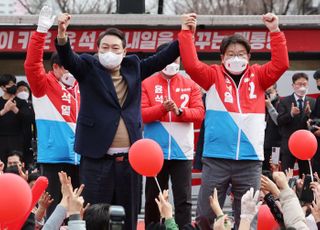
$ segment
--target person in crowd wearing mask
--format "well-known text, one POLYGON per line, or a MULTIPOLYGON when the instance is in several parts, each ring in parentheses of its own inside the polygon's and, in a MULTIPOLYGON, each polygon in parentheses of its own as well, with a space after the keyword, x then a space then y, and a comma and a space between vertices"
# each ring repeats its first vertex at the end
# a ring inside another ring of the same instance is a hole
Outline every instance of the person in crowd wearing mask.
POLYGON ((277 124, 277 120, 278 114, 277 110, 280 100, 280 98, 277 91, 277 85, 275 84, 271 86, 266 90, 266 97, 265 101, 266 105, 266 119, 265 117, 266 125, 265 131, 264 148, 264 159, 262 169, 265 170, 270 170, 270 159, 273 149, 275 150, 273 151, 279 151, 278 148, 280 148, 281 140, 281 138, 278 125, 277 124))
POLYGON ((22 131, 23 132, 24 146, 24 157, 26 165, 26 169, 30 169, 28 168, 34 166, 34 149, 33 143, 35 143, 36 137, 35 120, 35 116, 34 109, 32 103, 32 98, 31 91, 30 87, 27 82, 23 81, 21 81, 17 83, 17 88, 16 97, 21 98, 19 99, 27 101, 29 117, 30 119, 24 123, 24 127, 22 131))
MULTIPOLYGON (((309 129, 313 132, 317 139, 318 145, 319 147, 320 141, 320 96, 318 96, 316 100, 314 110, 313 108, 311 116, 312 120, 310 121, 309 122, 309 129)), ((316 153, 312 160, 314 171, 316 171, 320 176, 320 148, 318 148, 316 153)), ((319 69, 317 70, 316 70, 313 76, 316 82, 317 88, 320 92, 320 69, 319 69)))
POLYGON ((80 100, 79 89, 74 77, 62 66, 59 57, 56 52, 52 54, 50 62, 52 70, 46 73, 43 63, 43 55, 47 33, 53 23, 54 19, 51 8, 45 6, 41 11, 39 16, 37 29, 32 35, 28 46, 27 55, 24 65, 27 78, 30 85, 33 96, 33 104, 36 118, 38 149, 37 156, 37 161, 40 165, 41 174, 47 177, 50 183, 47 190, 55 200, 46 212, 49 217, 58 203, 61 197, 59 186, 60 184, 58 176, 58 172, 65 171, 71 176, 74 187, 78 187, 79 183, 79 168, 80 156, 75 152, 73 148, 75 136, 75 129, 80 100))
POLYGON ((125 34, 117 28, 110 28, 100 34, 97 40, 98 55, 94 56, 87 54, 78 55, 72 51, 66 32, 71 16, 67 14, 61 14, 58 20, 58 36, 56 40, 56 48, 62 63, 78 80, 81 93, 81 106, 77 123, 75 149, 81 156, 80 171, 81 183, 85 184, 84 195, 85 200, 91 204, 102 203, 116 204, 124 207, 126 212, 125 229, 136 229, 137 217, 141 196, 141 177, 131 167, 128 161, 128 155, 129 147, 142 136, 141 99, 141 80, 164 68, 179 56, 178 42, 174 41, 166 48, 152 56, 142 60, 135 55, 126 55, 126 45, 125 34))
MULTIPOLYGON (((166 66, 163 70, 142 82, 142 116, 144 124, 144 138, 149 138, 154 140, 159 143, 163 151, 165 161, 161 171, 157 176, 161 189, 168 189, 169 176, 171 178, 175 207, 175 219, 180 228, 191 222, 191 174, 194 145, 194 135, 193 122, 197 121, 201 122, 204 116, 204 108, 200 89, 195 82, 179 74, 180 64, 180 58, 177 58, 174 62, 166 66)), ((146 178, 146 187, 145 222, 146 226, 152 222, 156 223, 161 218, 155 200, 159 194, 159 190, 155 182, 154 178, 146 178)), ((161 45, 157 48, 157 52, 170 45, 166 43, 161 45)))
POLYGON ((27 181, 28 179, 28 173, 25 167, 25 163, 23 157, 23 153, 19 151, 15 150, 11 150, 7 155, 7 162, 5 170, 6 173, 14 173, 18 175, 27 181))
POLYGON ((6 156, 10 151, 15 150, 23 151, 23 135, 21 131, 24 126, 25 122, 29 119, 28 109, 26 101, 16 97, 15 95, 17 90, 16 81, 16 77, 11 74, 4 74, 0 76, 0 86, 3 94, 0 98, 0 159, 6 163, 6 156))
POLYGON ((204 139, 202 181, 198 198, 196 218, 200 222, 206 220, 213 224, 215 216, 210 207, 209 198, 214 187, 218 190, 219 205, 223 207, 227 188, 231 182, 234 198, 235 230, 239 227, 241 207, 241 196, 250 188, 259 189, 262 163, 264 159, 263 146, 265 123, 265 91, 279 79, 284 72, 288 69, 289 63, 285 35, 279 28, 278 17, 271 13, 262 16, 262 21, 270 31, 271 61, 263 65, 249 65, 250 53, 250 45, 247 39, 238 34, 225 37, 220 44, 221 65, 208 65, 198 60, 193 38, 193 34, 196 27, 196 14, 182 15, 182 30, 178 36, 182 61, 186 71, 194 81, 207 91, 206 100, 205 133, 204 139))
MULTIPOLYGON (((309 85, 308 80, 308 76, 302 72, 297 72, 292 77, 292 85, 294 92, 293 94, 288 96, 281 99, 278 108, 278 125, 280 129, 281 139, 280 155, 281 155, 282 168, 283 172, 289 168, 293 169, 296 159, 291 153, 288 146, 288 141, 292 133, 298 130, 303 129, 308 129, 307 122, 310 117, 312 110, 314 109, 315 101, 314 99, 307 96, 308 87, 309 85)), ((300 177, 303 174, 310 174, 308 163, 307 161, 298 160, 299 170, 300 177)))

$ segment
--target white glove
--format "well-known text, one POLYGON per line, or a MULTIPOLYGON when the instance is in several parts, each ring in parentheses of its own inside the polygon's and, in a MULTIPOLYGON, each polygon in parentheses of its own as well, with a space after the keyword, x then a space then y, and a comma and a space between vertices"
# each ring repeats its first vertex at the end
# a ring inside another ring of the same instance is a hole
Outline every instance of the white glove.
POLYGON ((261 202, 258 203, 259 195, 259 190, 256 191, 254 195, 254 190, 252 187, 242 196, 241 203, 241 219, 246 219, 251 223, 254 217, 257 213, 261 204, 261 202))
POLYGON ((47 33, 49 29, 50 29, 54 22, 56 16, 54 15, 52 15, 52 8, 48 6, 44 6, 41 10, 39 15, 38 22, 37 32, 43 33, 47 33))

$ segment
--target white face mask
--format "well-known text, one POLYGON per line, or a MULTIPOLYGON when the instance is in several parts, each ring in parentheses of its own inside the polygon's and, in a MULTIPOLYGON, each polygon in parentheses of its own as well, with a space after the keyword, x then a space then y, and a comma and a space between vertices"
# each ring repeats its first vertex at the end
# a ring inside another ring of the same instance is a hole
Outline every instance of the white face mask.
POLYGON ((119 54, 116 54, 112 52, 107 52, 105 53, 99 53, 98 55, 100 63, 106 68, 111 70, 119 66, 121 63, 123 59, 123 53, 119 54))
POLYGON ((162 70, 162 71, 165 75, 172 76, 178 73, 180 68, 180 65, 176 63, 172 63, 168 65, 162 70))
POLYGON ((68 72, 66 73, 64 73, 61 78, 61 82, 66 85, 69 86, 73 86, 76 80, 72 74, 68 72))
POLYGON ((245 59, 236 56, 226 60, 224 64, 225 68, 232 74, 237 75, 241 74, 246 68, 248 64, 248 61, 245 59))
POLYGON ((299 88, 297 88, 294 90, 296 95, 300 96, 301 97, 305 96, 307 94, 308 88, 303 86, 299 88))
POLYGON ((16 96, 20 99, 24 100, 28 100, 29 96, 29 93, 25 91, 20 91, 22 92, 19 92, 16 96))

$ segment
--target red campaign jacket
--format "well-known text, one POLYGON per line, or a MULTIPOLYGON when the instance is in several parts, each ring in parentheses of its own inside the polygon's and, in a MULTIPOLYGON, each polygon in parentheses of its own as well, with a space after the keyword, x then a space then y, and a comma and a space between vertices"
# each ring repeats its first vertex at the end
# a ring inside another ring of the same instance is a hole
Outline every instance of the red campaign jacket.
POLYGON ((144 124, 144 137, 156 140, 162 148, 166 159, 177 159, 182 160, 189 159, 193 159, 194 142, 193 144, 194 137, 193 122, 202 122, 204 115, 204 109, 201 92, 198 85, 193 81, 179 74, 177 74, 170 79, 169 80, 164 78, 161 73, 157 73, 157 74, 146 79, 142 83, 142 101, 141 105, 142 109, 142 116, 144 124), (165 97, 174 101, 178 107, 183 110, 182 115, 177 116, 172 112, 167 112, 162 104, 165 97))
POLYGON ((181 58, 186 71, 194 81, 207 91, 204 148, 203 157, 210 157, 237 160, 263 160, 263 152, 265 104, 265 90, 276 82, 288 68, 289 62, 285 36, 282 32, 274 32, 270 33, 271 39, 270 43, 271 49, 271 60, 263 65, 255 64, 247 67, 240 80, 238 88, 226 71, 223 65, 208 65, 202 62, 198 59, 191 31, 181 31, 178 36, 180 49, 181 58))
POLYGON ((41 163, 62 163, 79 164, 80 157, 74 152, 74 142, 76 121, 80 104, 80 94, 77 82, 73 87, 66 88, 61 82, 59 82, 52 71, 46 72, 43 63, 43 55, 47 33, 34 32, 31 37, 28 46, 26 59, 24 65, 26 76, 31 88, 33 99, 33 103, 35 112, 38 137, 38 157, 37 161, 41 163))

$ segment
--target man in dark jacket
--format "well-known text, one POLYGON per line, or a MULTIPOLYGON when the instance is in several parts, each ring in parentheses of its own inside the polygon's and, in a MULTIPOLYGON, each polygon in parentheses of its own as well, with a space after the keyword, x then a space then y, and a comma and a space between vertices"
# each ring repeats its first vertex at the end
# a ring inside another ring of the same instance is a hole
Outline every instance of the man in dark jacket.
MULTIPOLYGON (((280 132, 282 137, 280 151, 281 158, 282 164, 282 170, 285 170, 289 168, 293 169, 296 159, 291 153, 288 147, 288 141, 291 135, 296 131, 302 129, 308 129, 307 122, 311 115, 311 112, 314 108, 315 103, 314 99, 306 96, 309 84, 308 81, 308 77, 305 73, 301 72, 299 73, 295 73, 292 77, 292 84, 294 91, 292 95, 282 98, 279 105, 278 110, 279 115, 277 120, 280 128, 280 132)), ((302 173, 309 174, 309 167, 307 161, 298 160, 299 170, 300 177, 302 173)))
POLYGON ((116 28, 110 28, 100 35, 97 41, 98 51, 98 57, 86 54, 78 55, 73 52, 66 34, 66 30, 69 24, 71 16, 63 13, 58 20, 58 34, 56 47, 63 66, 76 76, 79 83, 81 96, 81 104, 77 123, 75 141, 75 151, 81 154, 80 171, 81 182, 85 184, 84 197, 86 201, 92 204, 99 203, 115 204, 124 206, 126 214, 125 229, 136 229, 136 225, 141 188, 141 177, 134 172, 128 161, 128 149, 134 142, 142 137, 141 100, 141 80, 164 68, 179 56, 179 49, 177 41, 172 42, 168 47, 151 57, 141 60, 135 55, 126 55, 126 42, 124 33, 116 28))
MULTIPOLYGON (((313 108, 311 116, 312 117, 312 121, 310 124, 310 130, 313 132, 317 139, 318 144, 319 147, 320 140, 320 97, 318 96, 316 100, 314 110, 313 108)), ((315 155, 312 160, 313 162, 313 167, 314 171, 318 173, 320 176, 320 148, 318 147, 317 151, 315 155)), ((320 90, 320 69, 318 69, 314 74, 313 76, 316 82, 318 90, 320 90)))

